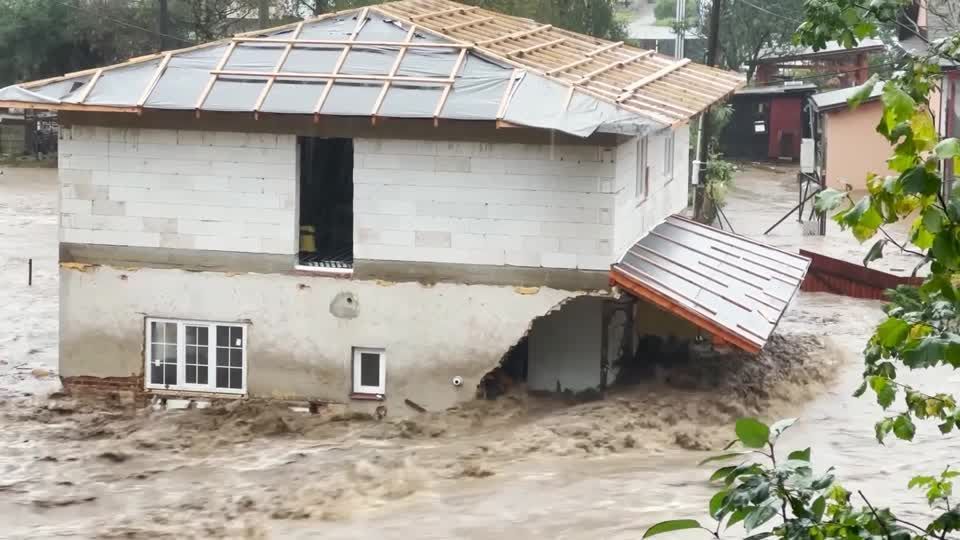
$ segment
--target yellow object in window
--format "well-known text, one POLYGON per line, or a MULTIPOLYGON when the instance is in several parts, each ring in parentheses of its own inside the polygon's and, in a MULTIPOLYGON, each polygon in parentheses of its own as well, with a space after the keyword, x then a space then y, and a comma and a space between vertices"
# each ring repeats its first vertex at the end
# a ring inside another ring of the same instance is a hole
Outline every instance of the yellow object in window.
POLYGON ((315 227, 311 225, 304 225, 300 227, 300 251, 303 252, 314 253, 316 250, 315 227))

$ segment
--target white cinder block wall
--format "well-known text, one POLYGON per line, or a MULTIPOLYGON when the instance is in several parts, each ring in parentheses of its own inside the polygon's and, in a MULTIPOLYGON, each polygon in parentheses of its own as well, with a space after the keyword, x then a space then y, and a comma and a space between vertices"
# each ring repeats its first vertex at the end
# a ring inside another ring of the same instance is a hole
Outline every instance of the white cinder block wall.
POLYGON ((689 148, 689 126, 685 125, 674 129, 674 169, 672 177, 665 173, 665 146, 669 133, 660 133, 648 138, 647 162, 650 167, 649 189, 646 198, 636 198, 636 182, 638 171, 638 139, 632 138, 618 145, 615 177, 614 252, 618 259, 630 246, 668 216, 686 209, 688 200, 689 148))
MULTIPOLYGON (((354 252, 356 259, 409 261, 602 270, 608 268, 631 243, 666 216, 686 206, 688 128, 676 130, 674 177, 669 183, 663 176, 663 137, 651 137, 648 156, 652 167, 649 196, 641 202, 634 198, 637 142, 633 138, 615 148, 592 145, 536 145, 372 139, 355 139, 354 252)), ((296 136, 179 130, 130 129, 74 126, 62 129, 60 147, 61 211, 61 241, 71 243, 289 254, 297 252, 296 136)))
POLYGON ((355 141, 355 229, 354 250, 356 259, 411 261, 560 268, 607 269, 613 260, 614 149, 584 145, 537 145, 359 139, 355 141))
POLYGON ((289 254, 296 252, 296 137, 292 135, 112 128, 75 126, 61 129, 60 146, 61 218, 60 241, 71 243, 289 254))

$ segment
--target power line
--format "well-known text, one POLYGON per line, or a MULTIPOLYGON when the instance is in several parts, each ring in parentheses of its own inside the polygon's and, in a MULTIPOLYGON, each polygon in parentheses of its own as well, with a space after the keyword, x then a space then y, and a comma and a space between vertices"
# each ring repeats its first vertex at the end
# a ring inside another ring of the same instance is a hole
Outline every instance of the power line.
POLYGON ((737 0, 757 10, 768 14, 781 19, 796 23, 798 25, 804 22, 801 20, 797 19, 780 14, 774 12, 762 7, 752 3, 747 0, 737 0))
POLYGON ((194 43, 189 40, 175 36, 162 33, 146 28, 118 19, 103 15, 62 0, 52 0, 63 6, 91 15, 100 19, 109 21, 119 25, 149 33, 158 36, 172 39, 190 45, 194 43))

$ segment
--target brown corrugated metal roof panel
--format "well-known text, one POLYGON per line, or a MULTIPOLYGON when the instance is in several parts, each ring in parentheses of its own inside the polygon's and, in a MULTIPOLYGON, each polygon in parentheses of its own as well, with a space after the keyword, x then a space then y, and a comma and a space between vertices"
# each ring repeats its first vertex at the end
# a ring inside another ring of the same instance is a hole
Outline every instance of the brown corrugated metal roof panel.
POLYGON ((668 218, 630 248, 620 261, 613 266, 611 276, 613 282, 626 290, 694 323, 715 336, 719 340, 756 354, 762 349, 802 282, 810 262, 807 258, 786 252, 743 237, 715 229, 676 215, 668 218))

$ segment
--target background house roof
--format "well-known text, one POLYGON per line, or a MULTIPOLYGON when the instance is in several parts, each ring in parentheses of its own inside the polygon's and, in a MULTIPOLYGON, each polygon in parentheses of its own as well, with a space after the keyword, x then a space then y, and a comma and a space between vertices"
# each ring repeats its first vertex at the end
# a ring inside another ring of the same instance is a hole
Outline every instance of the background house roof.
POLYGON ((493 120, 587 136, 598 130, 626 134, 643 134, 685 121, 742 85, 741 75, 574 33, 529 21, 443 0, 408 0, 342 12, 194 47, 134 59, 120 64, 0 89, 0 106, 134 112, 146 109, 216 111, 470 120, 493 120))
MULTIPOLYGON (((811 99, 817 109, 823 111, 842 107, 845 108, 849 99, 855 95, 864 85, 823 92, 811 96, 811 99)), ((870 94, 865 101, 871 101, 877 99, 882 95, 884 83, 879 81, 874 87, 870 94)))

